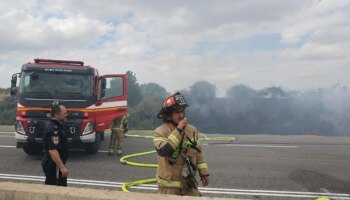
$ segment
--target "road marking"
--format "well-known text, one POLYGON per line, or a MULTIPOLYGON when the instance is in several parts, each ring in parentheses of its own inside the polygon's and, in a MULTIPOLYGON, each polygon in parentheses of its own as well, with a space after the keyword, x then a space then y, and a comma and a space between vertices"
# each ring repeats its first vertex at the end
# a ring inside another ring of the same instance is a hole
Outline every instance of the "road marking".
POLYGON ((12 138, 16 138, 15 137, 14 135, 0 135, 0 137, 12 138))
POLYGON ((327 189, 322 187, 322 188, 319 189, 323 192, 329 193, 329 189, 328 191, 327 189))
POLYGON ((16 148, 16 146, 10 146, 4 145, 0 145, 1 148, 16 148))
MULTIPOLYGON (((0 148, 16 148, 16 146, 1 145, 0 144, 0 148)), ((69 150, 76 151, 82 151, 82 152, 86 150, 83 149, 71 149, 69 150)), ((106 153, 109 151, 105 150, 99 150, 98 153, 106 153)))
MULTIPOLYGON (((71 147, 70 151, 76 151, 85 152, 85 150, 83 149, 72 149, 71 147)), ((108 153, 108 150, 99 150, 98 153, 108 153)))
MULTIPOLYGON (((235 189, 213 188, 204 188, 200 187, 199 190, 203 193, 216 194, 239 195, 246 195, 251 196, 255 195, 262 196, 288 197, 303 198, 312 198, 325 197, 332 198, 345 199, 350 200, 350 194, 342 194, 326 192, 327 193, 315 192, 307 192, 285 191, 261 190, 251 190, 235 189)), ((101 181, 96 180, 76 179, 70 179, 69 177, 68 182, 69 184, 78 185, 102 186, 105 187, 121 187, 125 183, 121 182, 101 181)), ((0 179, 15 180, 29 181, 44 182, 45 177, 43 176, 22 175, 14 174, 0 174, 0 179)), ((135 189, 148 190, 157 190, 157 186, 154 184, 146 184, 148 185, 143 184, 143 185, 131 187, 135 189)))
MULTIPOLYGON (((255 147, 272 148, 299 148, 299 146, 282 146, 266 145, 244 145, 232 144, 228 144, 226 145, 221 145, 224 146, 232 146, 249 147, 255 147)), ((0 148, 16 148, 16 146, 12 146, 0 145, 0 148)), ((97 152, 102 153, 106 153, 109 151, 105 150, 100 150, 97 152)), ((86 150, 80 149, 71 149, 69 150, 78 151, 84 151, 86 150)), ((205 145, 209 145, 207 144, 202 144, 205 145)))
POLYGON ((202 144, 205 145, 213 145, 226 146, 230 146, 247 147, 256 147, 273 148, 299 148, 299 146, 295 146, 283 145, 259 145, 243 144, 214 144, 216 143, 212 144, 208 143, 209 144, 202 144))

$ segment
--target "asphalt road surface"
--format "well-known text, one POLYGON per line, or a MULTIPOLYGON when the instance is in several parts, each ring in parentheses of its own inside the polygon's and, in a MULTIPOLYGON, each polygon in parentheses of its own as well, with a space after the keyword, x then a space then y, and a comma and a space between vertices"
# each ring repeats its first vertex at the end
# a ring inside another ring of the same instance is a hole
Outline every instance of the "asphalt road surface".
MULTIPOLYGON (((199 187, 204 196, 245 198, 250 199, 315 199, 321 196, 327 196, 333 199, 350 199, 350 137, 295 136, 247 135, 234 135, 237 139, 233 144, 226 141, 202 141, 210 171, 210 183, 208 187, 199 187)), ((155 178, 155 168, 138 167, 121 164, 118 156, 108 156, 106 151, 109 141, 109 133, 101 144, 100 152, 91 156, 80 150, 72 150, 67 165, 70 175, 68 181, 69 186, 115 190, 120 190, 123 183, 146 179, 155 178)), ((44 177, 41 167, 41 156, 28 156, 20 149, 15 148, 16 143, 12 127, 0 127, 0 155, 1 159, 0 170, 0 181, 24 182, 43 183, 44 177)), ((151 139, 143 138, 127 137, 125 145, 124 155, 132 154, 154 150, 151 139)), ((156 193, 155 183, 128 188, 132 191, 148 193, 156 193)), ((156 155, 152 154, 128 159, 134 162, 156 164, 156 155)), ((129 134, 152 135, 147 131, 130 131, 129 134)), ((207 134, 208 137, 215 136, 207 134)))

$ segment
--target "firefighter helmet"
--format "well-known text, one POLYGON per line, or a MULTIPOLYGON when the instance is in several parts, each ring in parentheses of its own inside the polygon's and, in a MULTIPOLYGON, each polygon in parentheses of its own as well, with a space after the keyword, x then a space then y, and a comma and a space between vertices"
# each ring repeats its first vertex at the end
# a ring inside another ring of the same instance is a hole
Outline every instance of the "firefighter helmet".
POLYGON ((167 97, 164 102, 162 106, 162 108, 158 114, 157 117, 160 119, 164 117, 164 114, 168 114, 169 113, 173 110, 180 108, 185 108, 189 106, 186 101, 184 96, 179 92, 177 92, 171 96, 167 97))

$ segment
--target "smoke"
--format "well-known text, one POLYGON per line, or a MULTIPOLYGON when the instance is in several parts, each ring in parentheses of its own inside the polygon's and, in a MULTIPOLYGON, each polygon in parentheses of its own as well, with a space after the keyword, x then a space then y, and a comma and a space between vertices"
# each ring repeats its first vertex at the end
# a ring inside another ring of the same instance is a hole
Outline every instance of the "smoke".
POLYGON ((338 85, 328 88, 324 88, 303 92, 293 91, 280 87, 270 87, 259 90, 256 90, 245 85, 235 85, 230 87, 225 98, 216 98, 216 86, 206 81, 201 81, 194 84, 187 90, 182 91, 191 107, 187 108, 187 115, 191 122, 201 131, 211 133, 257 134, 304 134, 327 135, 339 135, 346 136, 350 134, 350 92, 348 88, 343 86, 338 85))
POLYGON ((333 125, 338 132, 343 135, 345 135, 350 134, 350 92, 348 88, 339 86, 340 85, 337 85, 326 91, 324 96, 321 100, 326 109, 326 115, 323 116, 324 120, 328 122, 333 125))

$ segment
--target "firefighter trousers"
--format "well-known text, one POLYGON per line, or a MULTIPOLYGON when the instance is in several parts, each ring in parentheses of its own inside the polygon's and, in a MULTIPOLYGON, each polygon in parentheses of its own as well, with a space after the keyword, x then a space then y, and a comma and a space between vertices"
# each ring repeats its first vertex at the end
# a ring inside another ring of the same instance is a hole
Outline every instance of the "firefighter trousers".
POLYGON ((112 129, 111 132, 110 140, 109 149, 113 149, 114 151, 116 142, 117 139, 117 149, 119 150, 123 149, 124 145, 125 136, 124 132, 120 131, 116 131, 112 129))
POLYGON ((62 174, 59 168, 55 165, 47 166, 43 164, 42 163, 43 170, 45 174, 45 184, 48 185, 66 186, 67 186, 67 178, 62 177, 62 174))

